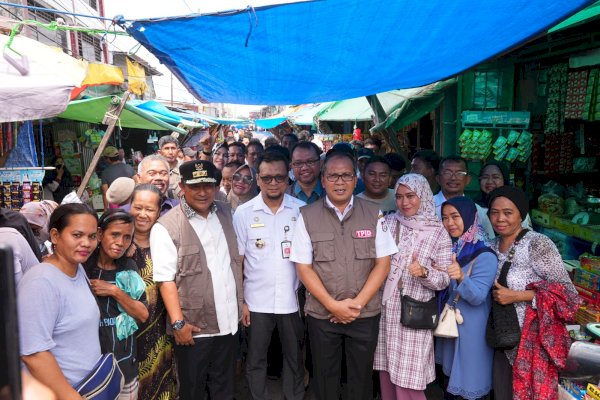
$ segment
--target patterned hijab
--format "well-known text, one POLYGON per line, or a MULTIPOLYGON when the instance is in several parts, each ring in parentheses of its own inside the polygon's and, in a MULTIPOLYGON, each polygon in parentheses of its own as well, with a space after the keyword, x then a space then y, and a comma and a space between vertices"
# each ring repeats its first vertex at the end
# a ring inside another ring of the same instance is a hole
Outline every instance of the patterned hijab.
POLYGON ((242 164, 234 173, 235 174, 246 168, 250 171, 251 176, 253 180, 252 181, 250 189, 248 193, 242 197, 235 194, 232 187, 227 197, 229 203, 234 211, 236 210, 238 206, 254 198, 258 194, 257 177, 256 171, 252 168, 246 164, 242 164))
POLYGON ((451 205, 456 208, 462 219, 464 226, 464 230, 459 238, 452 238, 453 244, 453 251, 457 256, 457 261, 462 268, 482 253, 487 252, 494 253, 488 242, 489 239, 480 224, 476 206, 472 200, 463 196, 459 196, 446 201, 442 205, 442 212, 446 205, 451 205))
POLYGON ((417 242, 421 240, 431 232, 439 228, 441 224, 436 215, 432 191, 426 178, 419 174, 409 173, 399 178, 395 186, 395 192, 401 184, 408 188, 418 196, 420 200, 420 206, 416 214, 410 217, 404 217, 399 209, 394 215, 399 223, 412 229, 417 232, 417 242))

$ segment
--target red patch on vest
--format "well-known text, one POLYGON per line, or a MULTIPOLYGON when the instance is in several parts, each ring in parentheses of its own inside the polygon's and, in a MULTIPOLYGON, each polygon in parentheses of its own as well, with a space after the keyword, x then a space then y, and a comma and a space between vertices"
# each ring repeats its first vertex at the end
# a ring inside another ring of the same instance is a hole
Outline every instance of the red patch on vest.
POLYGON ((370 230, 358 230, 355 232, 355 236, 358 238, 368 238, 373 237, 373 232, 370 230))

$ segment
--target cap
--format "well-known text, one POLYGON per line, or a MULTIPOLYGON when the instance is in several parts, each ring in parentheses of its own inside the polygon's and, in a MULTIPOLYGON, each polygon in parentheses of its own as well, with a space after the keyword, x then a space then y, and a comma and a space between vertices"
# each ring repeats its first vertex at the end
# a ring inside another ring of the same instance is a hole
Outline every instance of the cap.
POLYGON ((106 193, 106 197, 108 202, 116 205, 120 205, 128 201, 133 193, 135 186, 135 182, 132 178, 124 177, 119 177, 112 182, 106 193))
POLYGON ((363 148, 359 148, 357 152, 357 159, 359 160, 363 158, 370 158, 374 156, 374 153, 372 149, 363 148))
POLYGON ((104 150, 102 154, 103 156, 108 157, 116 157, 119 155, 118 150, 116 147, 112 146, 107 146, 104 150))
POLYGON ((181 182, 185 184, 210 183, 217 183, 217 170, 212 162, 203 160, 192 160, 184 163, 180 165, 179 170, 181 178, 181 182))

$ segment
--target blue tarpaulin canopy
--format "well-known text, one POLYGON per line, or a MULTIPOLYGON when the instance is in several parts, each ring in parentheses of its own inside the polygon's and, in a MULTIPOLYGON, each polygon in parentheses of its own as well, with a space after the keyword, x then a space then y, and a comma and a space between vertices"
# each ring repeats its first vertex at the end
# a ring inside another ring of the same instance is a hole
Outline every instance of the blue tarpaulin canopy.
POLYGON ((431 0, 416 1, 412 0, 323 0, 288 4, 215 14, 132 21, 124 24, 128 32, 167 66, 198 99, 208 102, 273 105, 282 104, 302 104, 345 99, 380 93, 395 89, 417 87, 454 76, 482 62, 509 50, 538 35, 593 2, 589 0, 552 1, 544 0, 469 0, 453 1, 431 0))
POLYGON ((259 119, 255 120, 255 125, 258 127, 265 129, 270 129, 275 127, 283 123, 288 118, 284 117, 276 117, 278 118, 273 118, 259 119))

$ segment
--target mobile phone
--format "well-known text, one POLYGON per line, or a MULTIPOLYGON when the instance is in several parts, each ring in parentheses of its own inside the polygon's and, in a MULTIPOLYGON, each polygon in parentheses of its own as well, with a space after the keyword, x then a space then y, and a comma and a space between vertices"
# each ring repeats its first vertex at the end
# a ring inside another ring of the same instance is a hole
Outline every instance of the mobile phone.
POLYGON ((0 348, 3 349, 0 353, 0 400, 21 400, 21 385, 18 329, 17 306, 15 281, 13 252, 11 248, 4 244, 0 244, 0 321, 3 321, 0 328, 0 348))

